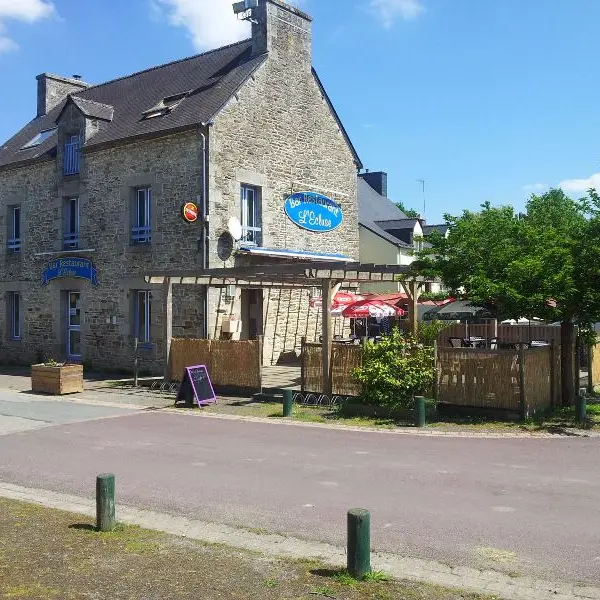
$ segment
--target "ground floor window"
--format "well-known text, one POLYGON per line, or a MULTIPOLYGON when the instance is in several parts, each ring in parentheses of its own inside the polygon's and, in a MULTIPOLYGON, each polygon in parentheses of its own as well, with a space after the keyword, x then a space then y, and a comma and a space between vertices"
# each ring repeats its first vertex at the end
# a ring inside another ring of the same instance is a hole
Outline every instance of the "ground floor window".
POLYGON ((11 339, 16 340, 21 340, 21 295, 17 292, 10 292, 8 295, 8 312, 9 334, 11 339))
POLYGON ((147 344, 151 342, 151 333, 150 329, 151 319, 151 304, 152 296, 150 291, 146 290, 139 290, 135 292, 134 301, 134 336, 138 339, 138 343, 143 344, 147 344))

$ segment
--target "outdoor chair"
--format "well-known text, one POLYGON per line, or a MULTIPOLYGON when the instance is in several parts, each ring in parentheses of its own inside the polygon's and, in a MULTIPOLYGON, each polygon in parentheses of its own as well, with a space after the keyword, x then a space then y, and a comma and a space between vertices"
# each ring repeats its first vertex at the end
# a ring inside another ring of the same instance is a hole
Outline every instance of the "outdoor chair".
POLYGON ((460 348, 465 347, 464 339, 460 338, 452 337, 450 339, 449 337, 450 346, 454 348, 460 348))
POLYGON ((493 350, 494 350, 498 349, 498 338, 496 337, 492 338, 490 340, 489 348, 493 350))

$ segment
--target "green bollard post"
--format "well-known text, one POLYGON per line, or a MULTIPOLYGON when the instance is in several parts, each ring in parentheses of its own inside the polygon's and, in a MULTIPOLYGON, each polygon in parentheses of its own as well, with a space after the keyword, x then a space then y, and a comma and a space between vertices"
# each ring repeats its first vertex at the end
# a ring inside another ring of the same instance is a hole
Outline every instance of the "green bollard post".
POLYGON ((422 428, 426 426, 425 398, 422 396, 417 396, 414 398, 415 408, 415 422, 416 426, 422 428))
POLYGON ((283 417, 291 417, 293 410, 293 391, 287 389, 283 391, 283 417))
POLYGON ((97 476, 96 483, 96 503, 97 531, 104 532, 112 531, 116 527, 115 510, 115 476, 112 474, 102 474, 97 476))
POLYGON ((581 388, 576 403, 576 418, 578 423, 582 425, 586 424, 587 418, 586 393, 585 388, 581 388))
POLYGON ((370 512, 364 509, 350 509, 347 515, 347 569, 350 575, 355 579, 362 580, 367 574, 371 572, 370 555, 370 512))

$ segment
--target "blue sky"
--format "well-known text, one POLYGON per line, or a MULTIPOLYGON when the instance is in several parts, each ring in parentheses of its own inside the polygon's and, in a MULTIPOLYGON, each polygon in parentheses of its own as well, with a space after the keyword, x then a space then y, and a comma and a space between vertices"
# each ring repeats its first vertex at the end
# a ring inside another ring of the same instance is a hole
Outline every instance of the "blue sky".
MULTIPOLYGON (((302 0, 296 3, 314 16, 314 63, 363 161, 370 170, 386 170, 389 175, 389 196, 422 210, 421 178, 426 180, 427 221, 438 221, 445 212, 456 214, 466 208, 475 209, 484 201, 522 207, 529 193, 560 185, 576 197, 592 184, 600 187, 600 79, 597 75, 597 24, 600 20, 599 0, 302 0)), ((245 37, 248 32, 233 17, 230 0, 14 0, 0 0, 0 140, 5 140, 35 115, 35 75, 47 71, 65 75, 80 74, 93 84, 245 37)))

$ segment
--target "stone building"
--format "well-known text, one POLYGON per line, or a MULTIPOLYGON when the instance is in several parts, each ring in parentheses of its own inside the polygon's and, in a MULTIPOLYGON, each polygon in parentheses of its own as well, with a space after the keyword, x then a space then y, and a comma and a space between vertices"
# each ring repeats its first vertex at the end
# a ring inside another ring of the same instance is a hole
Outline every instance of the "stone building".
MULTIPOLYGON (((165 352, 164 290, 148 284, 144 276, 149 272, 227 267, 237 264, 323 256, 341 261, 359 258, 356 189, 360 161, 311 63, 311 17, 279 0, 256 0, 236 6, 252 23, 251 39, 95 86, 78 78, 38 75, 37 116, 0 148, 0 362, 29 363, 49 358, 78 360, 95 369, 131 369, 135 338, 139 342, 141 367, 153 372, 162 372, 165 352), (290 202, 316 210, 317 226, 310 226, 288 207, 290 202), (190 223, 182 217, 187 202, 197 207, 198 219, 190 223), (335 214, 334 224, 322 219, 323 211, 335 214)), ((282 353, 297 349, 301 337, 317 331, 318 311, 309 311, 309 291, 173 286, 173 337, 217 337, 233 335, 223 332, 222 323, 236 317, 241 324, 238 334, 243 340, 264 334, 264 363, 276 363, 282 353)))

